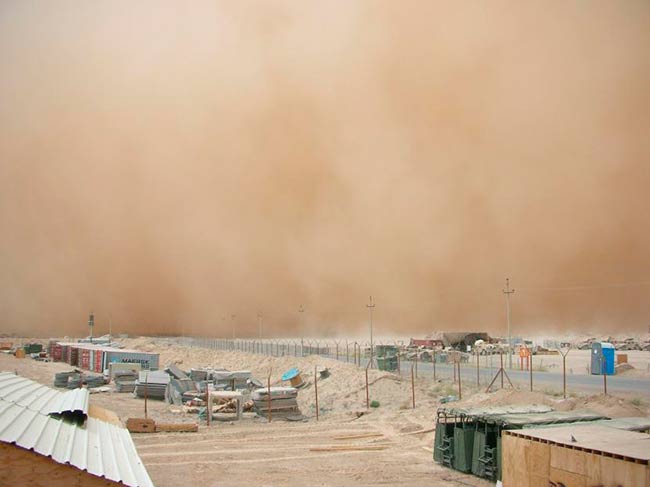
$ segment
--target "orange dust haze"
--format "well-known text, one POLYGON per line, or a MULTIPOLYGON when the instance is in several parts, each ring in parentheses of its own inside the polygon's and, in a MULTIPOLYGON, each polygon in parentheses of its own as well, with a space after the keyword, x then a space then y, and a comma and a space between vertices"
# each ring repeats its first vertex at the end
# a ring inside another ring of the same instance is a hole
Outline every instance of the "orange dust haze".
POLYGON ((482 329, 501 334, 505 331, 504 278, 511 277, 513 325, 517 331, 585 329, 646 331, 650 322, 650 3, 645 0, 609 1, 331 1, 40 1, 4 0, 0 6, 0 327, 1 331, 51 335, 85 333, 88 311, 96 312, 96 333, 107 332, 110 316, 114 332, 230 335, 233 324, 238 336, 255 335, 260 312, 266 335, 351 333, 366 325, 369 294, 376 300, 375 323, 383 333, 426 332, 435 329, 482 329))

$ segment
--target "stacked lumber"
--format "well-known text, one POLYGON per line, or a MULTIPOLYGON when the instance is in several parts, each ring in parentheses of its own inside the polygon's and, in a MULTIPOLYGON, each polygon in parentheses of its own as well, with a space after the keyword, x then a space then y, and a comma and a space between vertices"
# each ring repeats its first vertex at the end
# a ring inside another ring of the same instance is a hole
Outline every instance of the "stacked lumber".
POLYGON ((69 378, 75 374, 74 370, 73 371, 65 372, 55 373, 54 384, 55 387, 64 388, 66 388, 68 385, 69 378))
POLYGON ((270 387, 270 402, 269 399, 269 389, 265 388, 256 389, 251 395, 255 412, 259 415, 268 418, 269 405, 271 412, 271 417, 274 419, 287 418, 301 415, 297 401, 298 389, 291 387, 270 387))
POLYGON ((86 375, 85 377, 85 381, 87 385, 88 388, 95 388, 103 386, 105 382, 103 375, 86 375))
POLYGON ((232 390, 247 389, 249 379, 251 379, 251 371, 246 370, 234 371, 220 370, 218 371, 213 371, 211 375, 214 381, 217 390, 221 389, 232 390))
POLYGON ((151 371, 149 372, 140 372, 139 377, 135 384, 134 394, 138 397, 143 398, 145 395, 145 391, 148 398, 164 400, 167 387, 167 385, 170 381, 170 376, 166 373, 162 371, 151 371))
POLYGON ((120 393, 127 392, 134 392, 135 386, 137 379, 137 374, 132 372, 114 372, 115 391, 120 393))

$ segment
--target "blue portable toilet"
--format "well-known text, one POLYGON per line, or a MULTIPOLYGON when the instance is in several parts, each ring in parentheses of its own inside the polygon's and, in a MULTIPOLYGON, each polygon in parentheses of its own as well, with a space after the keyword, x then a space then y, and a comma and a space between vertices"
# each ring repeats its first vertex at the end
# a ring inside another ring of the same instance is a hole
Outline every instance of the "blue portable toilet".
POLYGON ((592 344, 591 363, 591 375, 615 375, 615 348, 611 343, 603 342, 595 342, 592 344))

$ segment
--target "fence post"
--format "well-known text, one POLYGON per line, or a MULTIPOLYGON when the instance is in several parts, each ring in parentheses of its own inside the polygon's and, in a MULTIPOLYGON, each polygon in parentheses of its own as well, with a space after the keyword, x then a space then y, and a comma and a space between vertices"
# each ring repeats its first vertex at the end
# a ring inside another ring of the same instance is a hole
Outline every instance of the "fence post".
POLYGON ((368 367, 370 366, 370 362, 369 362, 365 369, 365 375, 366 395, 366 407, 368 411, 369 409, 369 390, 368 371, 368 367))
POLYGON ((411 370, 411 375, 412 395, 412 406, 414 410, 415 408, 415 389, 414 370, 414 366, 412 363, 411 370))
POLYGON ((315 366, 314 369, 314 375, 315 395, 316 415, 316 421, 318 421, 319 417, 319 412, 318 391, 318 387, 317 385, 318 381, 317 370, 317 366, 315 366))

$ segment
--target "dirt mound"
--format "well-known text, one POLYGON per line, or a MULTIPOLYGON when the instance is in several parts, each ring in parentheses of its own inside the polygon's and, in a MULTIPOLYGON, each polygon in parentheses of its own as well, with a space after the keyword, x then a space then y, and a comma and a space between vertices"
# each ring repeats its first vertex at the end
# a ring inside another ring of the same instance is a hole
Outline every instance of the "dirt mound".
POLYGON ((556 406, 561 402, 540 392, 521 391, 508 389, 502 389, 489 393, 482 392, 474 395, 465 400, 455 403, 460 406, 473 407, 511 405, 527 405, 538 404, 547 405, 558 409, 556 406))
POLYGON ((643 407, 643 403, 633 399, 625 399, 608 395, 599 394, 601 395, 594 395, 582 398, 572 398, 574 405, 573 409, 588 409, 612 418, 623 417, 631 417, 648 416, 648 409, 643 407))

